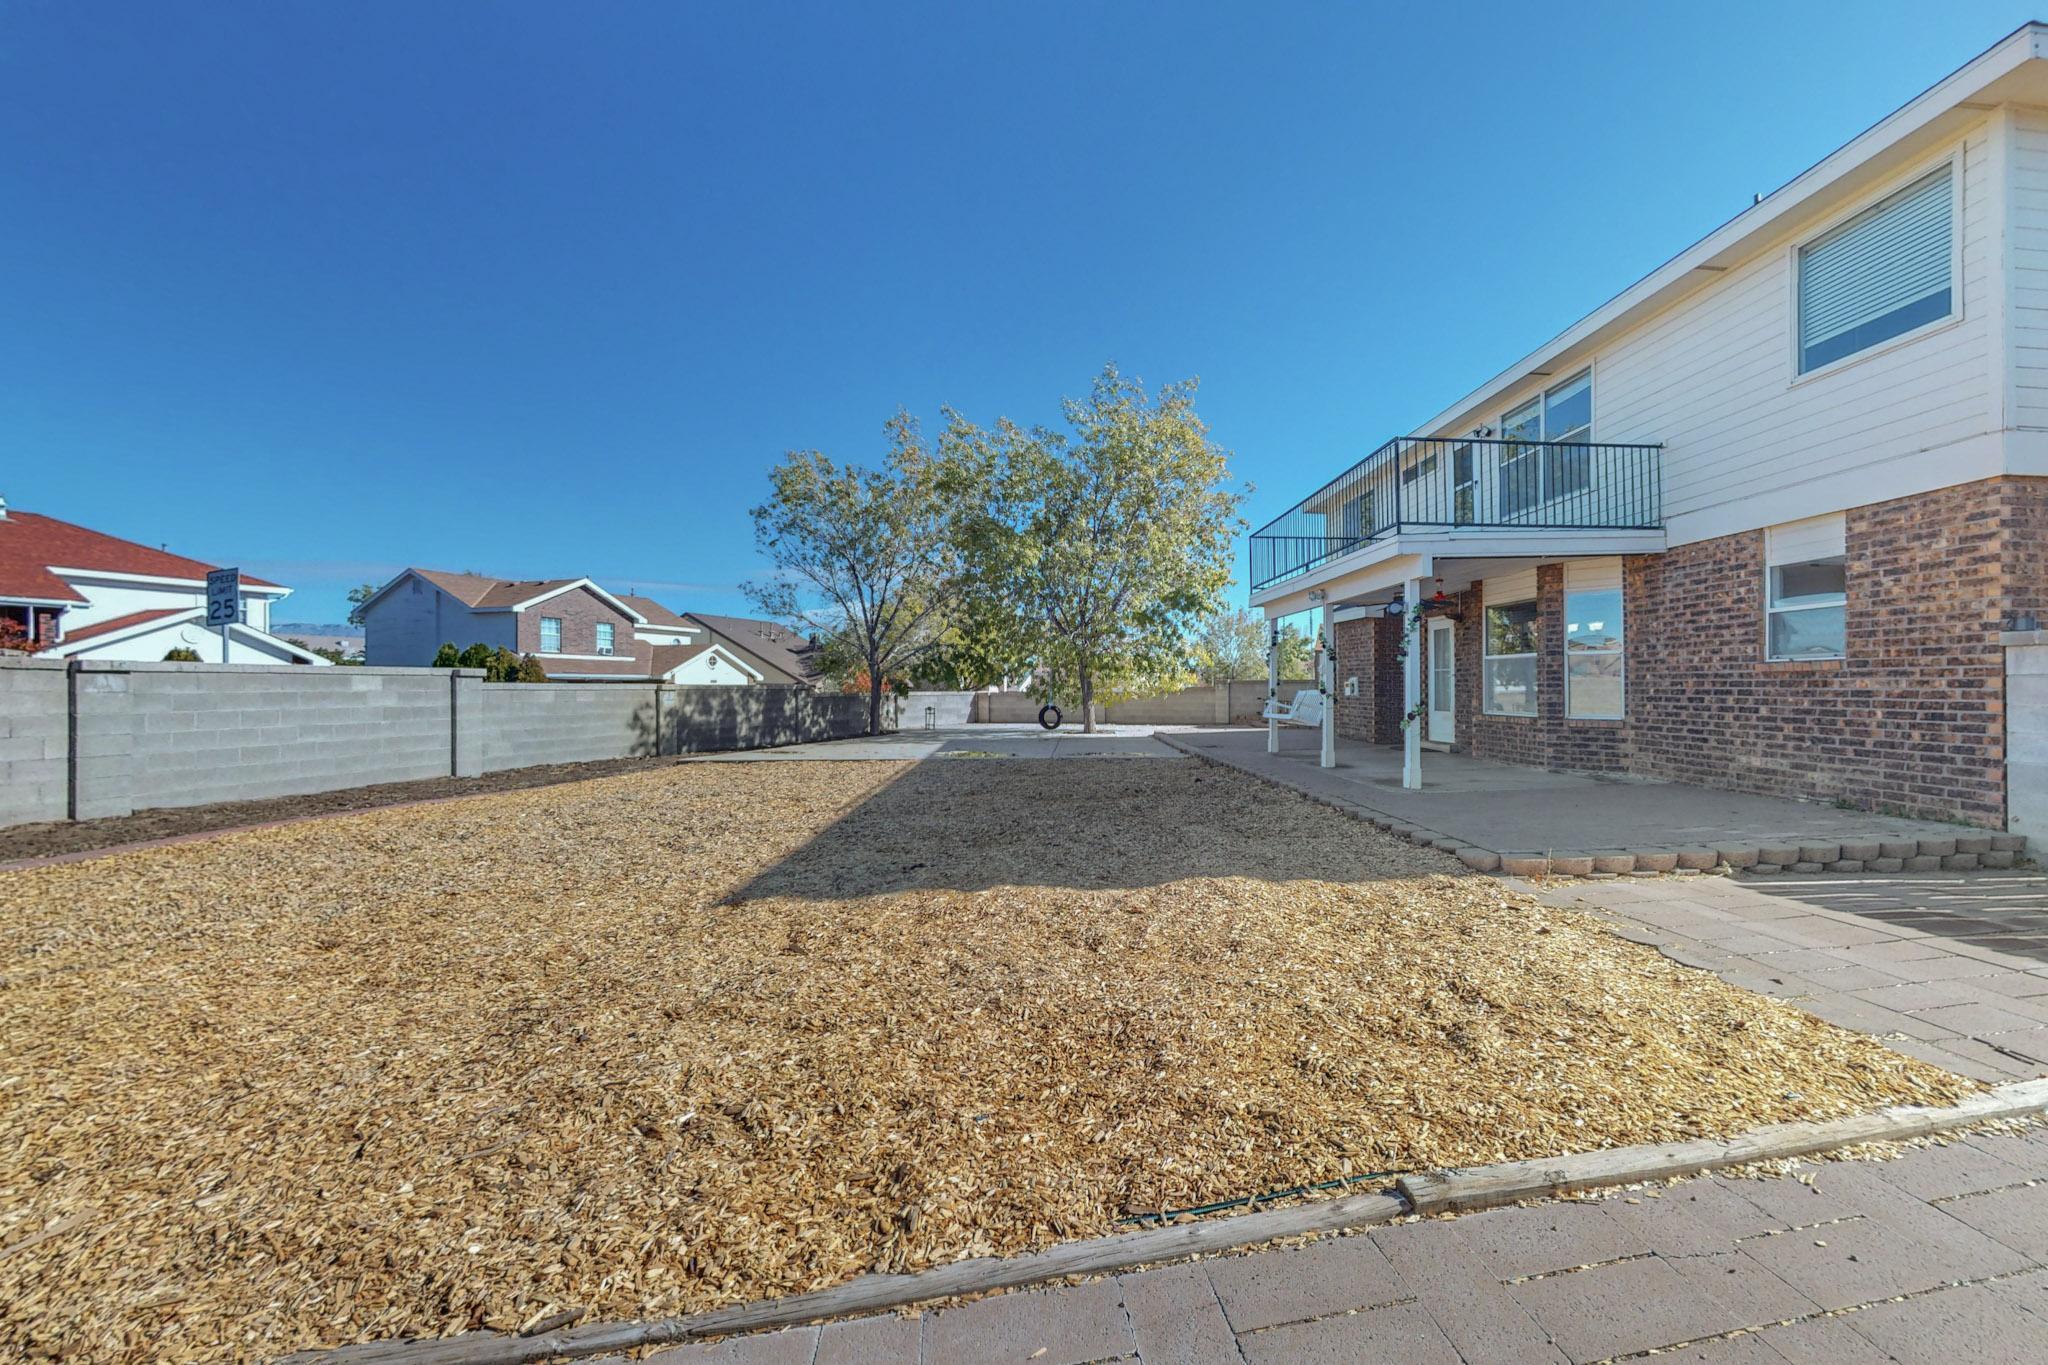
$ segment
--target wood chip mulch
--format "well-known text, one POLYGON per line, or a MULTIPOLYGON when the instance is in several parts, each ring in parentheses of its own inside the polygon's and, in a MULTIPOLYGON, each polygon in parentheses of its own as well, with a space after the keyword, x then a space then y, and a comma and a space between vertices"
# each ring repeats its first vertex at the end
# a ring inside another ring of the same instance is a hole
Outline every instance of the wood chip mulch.
POLYGON ((518 1327, 570 1312, 611 1319, 678 1313, 1114 1231, 1125 1217, 1351 1175, 1733 1133, 1762 1124, 1960 1098, 1975 1085, 1697 972, 1287 793, 1192 761, 697 764, 424 807, 339 817, 8 874, 0 893, 0 1358, 146 1360, 247 1358, 376 1337, 518 1327))

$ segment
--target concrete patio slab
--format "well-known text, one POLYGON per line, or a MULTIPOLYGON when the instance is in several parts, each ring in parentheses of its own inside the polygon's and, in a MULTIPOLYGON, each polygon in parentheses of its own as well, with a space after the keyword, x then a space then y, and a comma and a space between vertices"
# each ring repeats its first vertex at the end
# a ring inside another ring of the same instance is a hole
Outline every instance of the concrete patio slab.
MULTIPOLYGON (((1665 871, 1681 851, 1737 853, 1768 856, 1774 848, 1788 867, 1804 852, 1834 852, 1840 864, 1843 845, 1910 843, 1955 856, 1955 840, 1983 831, 1786 799, 1633 778, 1549 771, 1436 752, 1424 754, 1422 790, 1403 789, 1399 750, 1356 741, 1339 741, 1337 767, 1324 769, 1302 732, 1284 733, 1281 754, 1267 754, 1263 728, 1162 729, 1160 739, 1175 748, 1282 784, 1328 803, 1498 855, 1609 859, 1634 854, 1628 872, 1665 871)), ((1578 875, 1602 869, 1599 860, 1588 867, 1561 869, 1578 875)))

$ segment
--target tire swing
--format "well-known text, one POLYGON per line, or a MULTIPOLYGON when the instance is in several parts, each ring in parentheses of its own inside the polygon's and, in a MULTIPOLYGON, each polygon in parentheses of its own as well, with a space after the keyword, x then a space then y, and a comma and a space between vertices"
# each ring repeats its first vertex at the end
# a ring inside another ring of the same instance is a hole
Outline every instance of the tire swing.
POLYGON ((1038 722, 1043 729, 1050 731, 1056 730, 1062 722, 1062 713, 1056 704, 1048 703, 1038 711, 1038 722))

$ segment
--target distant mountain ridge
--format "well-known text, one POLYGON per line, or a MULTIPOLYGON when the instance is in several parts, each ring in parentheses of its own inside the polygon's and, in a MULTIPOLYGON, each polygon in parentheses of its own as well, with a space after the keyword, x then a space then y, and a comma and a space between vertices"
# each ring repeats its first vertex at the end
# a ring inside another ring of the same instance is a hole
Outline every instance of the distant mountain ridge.
POLYGON ((298 634, 352 638, 359 641, 365 638, 364 628, 340 623, 273 622, 270 628, 272 633, 282 637, 298 634))

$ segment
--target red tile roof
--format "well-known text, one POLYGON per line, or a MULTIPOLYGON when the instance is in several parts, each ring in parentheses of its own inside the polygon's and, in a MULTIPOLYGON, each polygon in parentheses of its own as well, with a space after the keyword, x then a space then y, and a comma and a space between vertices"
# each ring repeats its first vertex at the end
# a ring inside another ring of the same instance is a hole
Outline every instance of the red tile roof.
MULTIPOLYGON (((56 567, 199 581, 216 566, 135 543, 39 514, 10 510, 0 521, 0 597, 22 597, 74 602, 88 600, 50 570, 56 567)), ((240 578, 245 585, 264 587, 279 586, 245 573, 240 578)))
POLYGON ((167 608, 142 611, 99 622, 66 632, 63 643, 69 644, 102 636, 134 626, 168 617, 186 615, 196 615, 196 608, 167 608))

